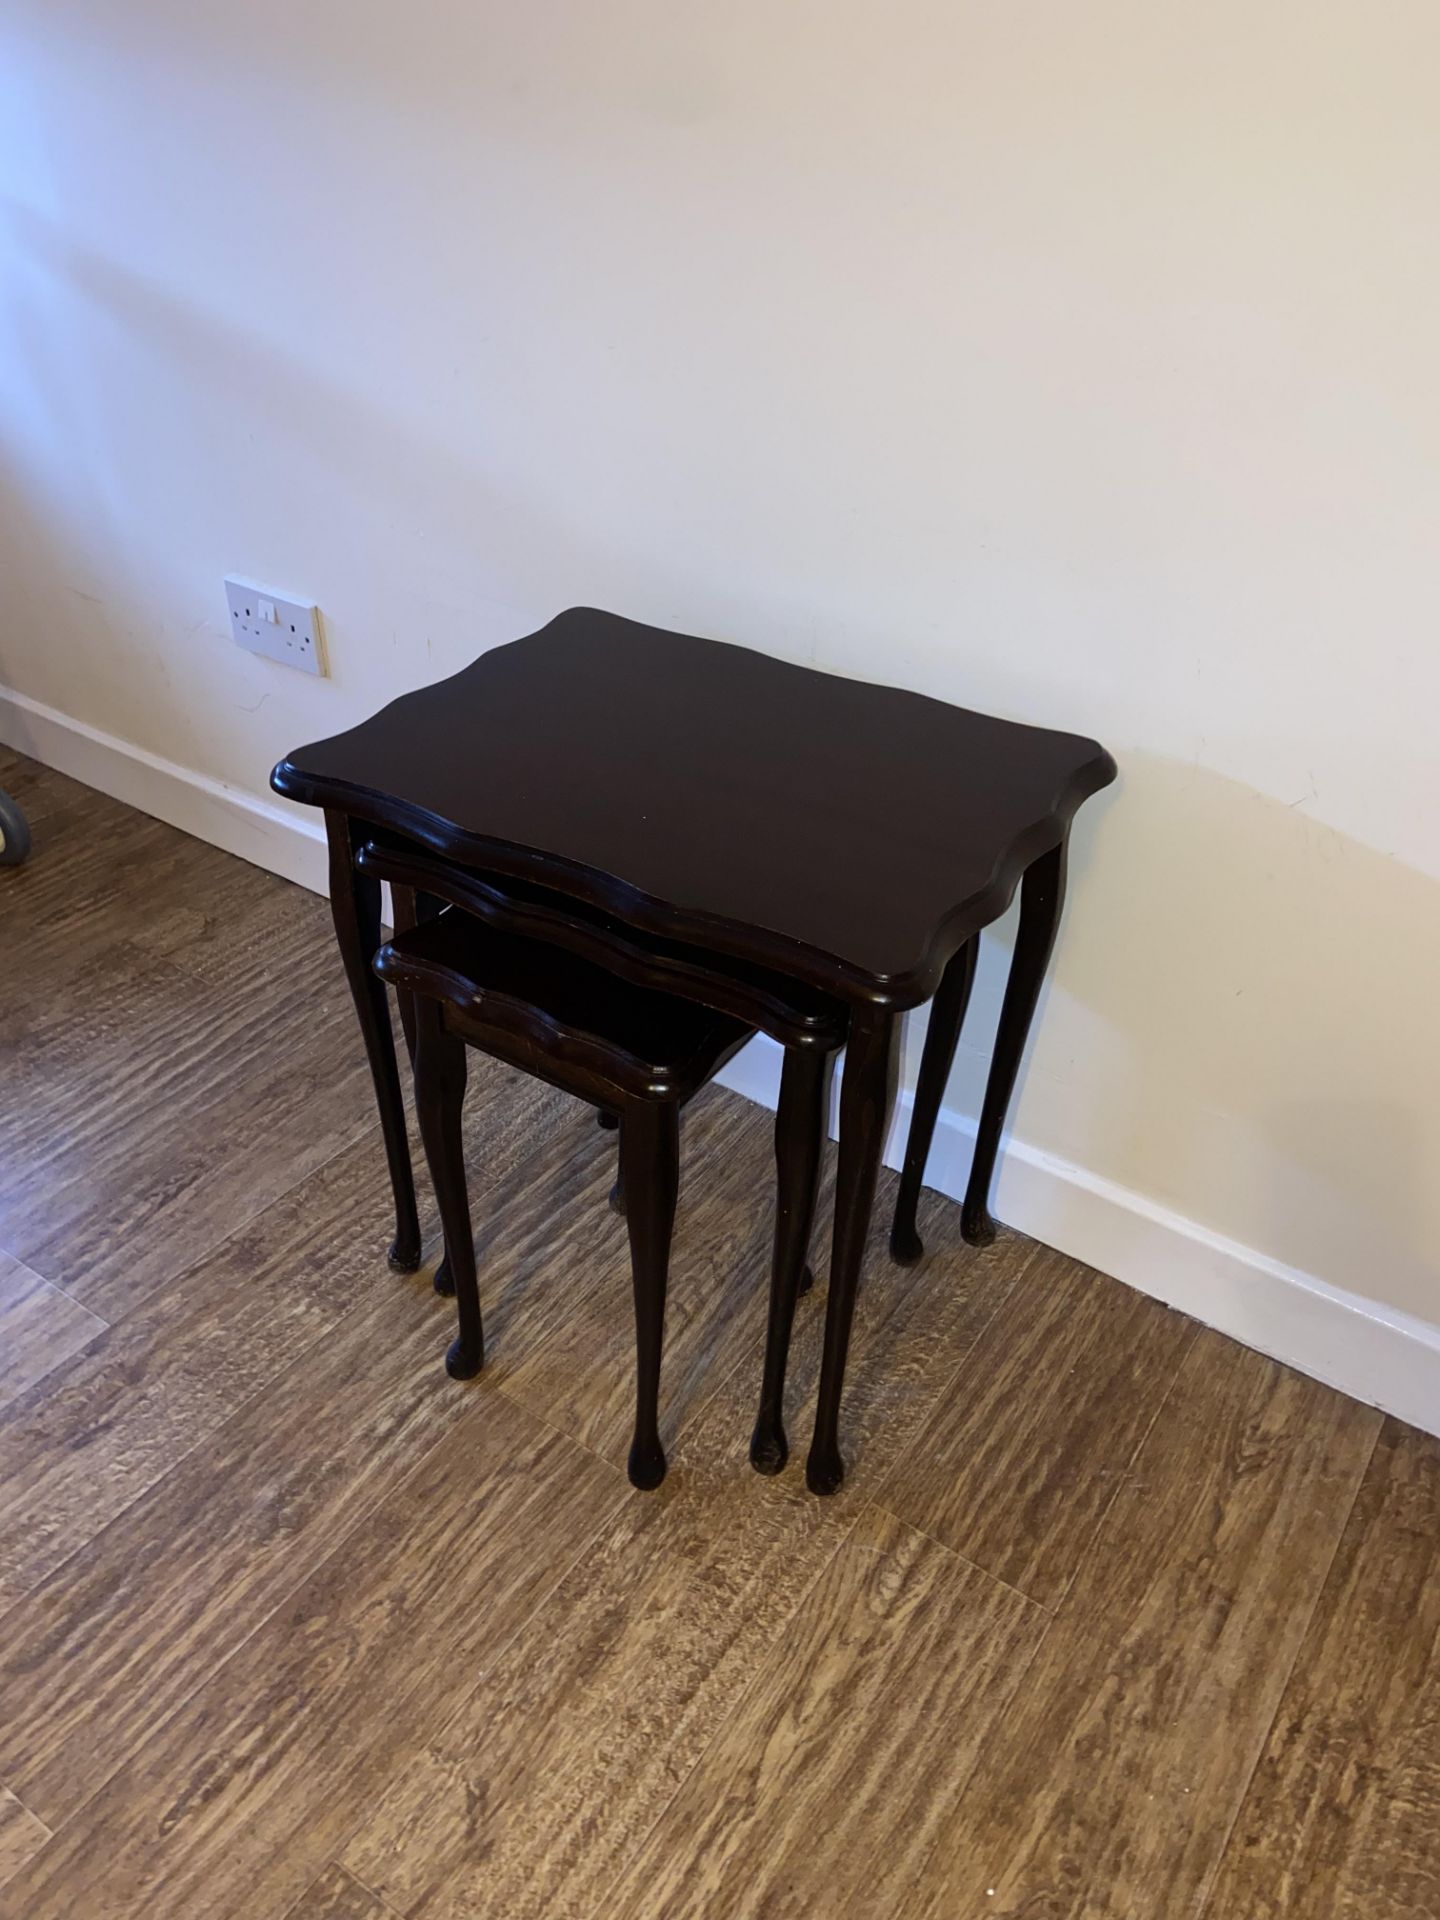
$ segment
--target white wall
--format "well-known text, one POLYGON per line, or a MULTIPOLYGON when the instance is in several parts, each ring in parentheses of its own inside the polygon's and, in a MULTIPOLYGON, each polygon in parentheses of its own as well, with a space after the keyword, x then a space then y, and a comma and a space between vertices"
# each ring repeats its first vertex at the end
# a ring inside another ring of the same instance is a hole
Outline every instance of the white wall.
MULTIPOLYGON (((1123 782, 1082 817, 1057 971, 1015 1120, 1028 1146, 1267 1257, 1394 1309, 1440 1323, 1440 762, 1433 743, 1440 700, 1440 113, 1440 16, 1431 0, 898 4, 387 0, 11 0, 1 27, 0 681, 95 728, 259 794, 275 757, 581 600, 1105 739, 1123 782), (231 647, 219 581, 235 569, 320 601, 334 677, 313 683, 231 647)), ((970 1039, 987 1041, 1005 961, 1004 928, 985 961, 970 1039)), ((980 1054, 966 1049, 954 1100, 973 1109, 980 1054)))

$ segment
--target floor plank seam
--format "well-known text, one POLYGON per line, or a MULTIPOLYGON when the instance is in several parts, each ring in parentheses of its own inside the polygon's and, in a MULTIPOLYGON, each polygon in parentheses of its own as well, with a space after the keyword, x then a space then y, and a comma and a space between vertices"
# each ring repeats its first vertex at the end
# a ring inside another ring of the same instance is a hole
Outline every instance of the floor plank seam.
MULTIPOLYGON (((454 1435, 451 1431, 420 1451, 406 1473, 400 1476, 397 1486, 379 1489, 370 1499, 355 1507, 353 1515, 327 1551, 314 1561, 300 1566, 294 1579, 276 1599, 274 1603, 226 1653, 197 1678, 195 1682, 149 1730, 139 1746, 117 1764, 82 1802, 51 1830, 52 1834, 60 1834, 73 1825, 107 1789, 114 1778, 143 1753, 147 1745, 160 1737, 176 1716, 184 1710, 197 1693, 214 1682, 215 1678, 238 1656, 288 1602, 299 1588, 319 1576, 328 1563, 344 1550, 354 1532, 388 1499, 394 1497, 397 1487, 415 1476, 438 1448, 453 1445, 454 1435)), ((568 1573, 614 1513, 600 1517, 591 1534, 587 1536, 581 1551, 564 1569, 564 1575, 568 1573)), ((559 1581, 552 1581, 537 1598, 537 1606, 552 1593, 559 1581)), ((293 1369, 288 1367, 274 1379, 279 1379, 293 1369)), ((568 1441, 571 1436, 561 1435, 568 1441)), ((336 1851, 343 1853, 343 1847, 336 1851)))
MULTIPOLYGON (((1030 1679, 1031 1671, 1038 1661, 1052 1633, 1058 1630, 1057 1618, 1043 1609, 1045 1624, 1027 1658, 1020 1664, 1012 1686, 1002 1702, 1001 1713, 1008 1715, 1030 1679)), ((900 1920, 907 1920, 912 1911, 915 1892, 927 1884, 930 1866, 947 1838, 943 1831, 937 1831, 936 1836, 922 1858, 905 1892, 905 1903, 900 1920)), ((950 1809, 952 1816, 965 1800, 980 1769, 983 1755, 977 1755, 976 1759, 955 1792, 950 1809)), ((1002 1715, 997 1713, 997 1724, 1002 1715)))
MULTIPOLYGON (((60 1285, 43 1275, 38 1276, 73 1300, 75 1304, 104 1322, 107 1329, 118 1327, 133 1313, 147 1304, 163 1289, 178 1285, 199 1267, 217 1256, 233 1241, 242 1237, 273 1207, 277 1206, 311 1179, 319 1176, 338 1159, 351 1150, 370 1132, 379 1133, 378 1122, 368 1122, 322 1161, 298 1177, 292 1184, 270 1198, 228 1231, 210 1247, 202 1250, 142 1295, 127 1303, 126 1311, 113 1320, 106 1320, 95 1309, 60 1285)), ((39 1273, 32 1265, 28 1270, 39 1273)), ((23 1259, 21 1265, 30 1266, 23 1259)))
MULTIPOLYGON (((307 1362, 314 1345, 329 1338, 332 1328, 318 1330, 292 1357, 289 1362, 242 1399, 213 1431, 205 1435, 115 1514, 89 1539, 82 1542, 28 1591, 14 1596, 0 1612, 0 1629, 11 1611, 26 1603, 38 1589, 62 1574, 70 1562, 102 1541, 106 1533, 141 1503, 157 1493, 180 1467, 201 1449, 215 1446, 226 1429, 257 1400, 307 1362)), ((183 1694, 148 1732, 140 1748, 159 1734, 189 1702, 195 1692, 217 1675, 306 1581, 313 1577, 393 1490, 382 1487, 356 1507, 330 1550, 313 1563, 302 1562, 290 1583, 241 1639, 183 1694)), ((133 1754, 120 1761, 82 1800, 49 1830, 55 1835, 70 1827, 129 1762, 133 1754)), ((402 1479, 409 1478, 433 1449, 425 1447, 402 1479)))
MULTIPOLYGON (((243 1018, 232 1027, 217 1016, 206 1020, 201 1041, 191 1043, 197 1050, 184 1052, 179 1044, 173 1046, 163 1068, 147 1062, 145 1085, 149 1100, 138 1123, 132 1113, 129 1130, 133 1149, 158 1144, 175 1126, 179 1098, 198 1084, 223 1084, 224 1072, 235 1052, 260 1057, 256 1042, 264 1038, 263 1032, 249 1033, 243 1018), (161 1099, 166 1093, 177 1097, 161 1099)), ((77 1188, 85 1189, 93 1174, 84 1168, 53 1189, 50 1204, 77 1188)), ((191 1118, 181 1106, 179 1118, 191 1118)))
POLYGON ((390 1916, 392 1920, 401 1920, 401 1917, 393 1906, 382 1898, 378 1893, 349 1869, 345 1870, 352 1882, 373 1901, 383 1915, 390 1916))
POLYGON ((44 1274, 30 1262, 23 1259, 4 1244, 0 1244, 0 1258, 7 1259, 62 1296, 74 1306, 100 1323, 100 1330, 105 1330, 117 1323, 107 1319, 80 1299, 66 1287, 44 1274))
MULTIPOLYGON (((313 1168, 306 1169, 281 1190, 270 1195, 221 1238, 126 1302, 125 1310, 106 1326, 119 1326, 130 1313, 147 1305, 165 1288, 175 1285, 198 1266, 211 1258, 230 1242, 247 1232, 269 1209, 288 1197, 341 1154, 350 1150, 371 1131, 379 1134, 378 1120, 363 1125, 313 1168)), ((83 1172, 67 1180, 48 1197, 52 1206, 73 1188, 86 1186, 91 1176, 83 1172)), ((74 1295, 67 1295, 87 1311, 104 1318, 96 1308, 74 1295)), ((59 1283, 46 1281, 58 1287, 59 1283)))
POLYGON ((1115 1476, 1115 1482, 1109 1498, 1097 1515, 1095 1525, 1085 1551, 1078 1555, 1069 1579, 1051 1611, 1057 1617, 1064 1609, 1080 1572, 1093 1546, 1103 1535, 1106 1520, 1176 1390, 1181 1375, 1195 1347, 1203 1328, 1199 1321, 1191 1321, 1189 1338, 1179 1355, 1164 1393, 1160 1395, 1153 1413, 1127 1459, 1115 1476))
MULTIPOLYGON (((1199 1892, 1193 1911, 1195 1920, 1210 1920, 1211 1901, 1236 1828, 1248 1802, 1256 1774, 1283 1706, 1346 1532, 1375 1457, 1384 1424, 1383 1417, 1377 1420, 1374 1436, 1361 1471, 1357 1474, 1353 1494, 1337 1527, 1331 1550, 1316 1582, 1312 1598, 1282 1685, 1277 1689, 1274 1712, 1256 1743, 1255 1753, 1213 1861, 1199 1892)), ((1212 1920, 1225 1920, 1225 1916, 1216 1914, 1212 1920)))
POLYGON ((709 1741, 705 1742, 648 1828, 639 1834, 632 1848, 589 1910, 589 1920, 616 1920, 610 1902, 636 1860, 641 1857, 651 1837, 661 1826, 691 1777, 743 1708, 754 1690, 764 1683, 766 1661, 783 1636, 803 1614, 826 1574, 847 1542, 852 1539, 871 1502, 859 1502, 848 1526, 839 1531, 832 1551, 820 1560, 814 1576, 762 1655, 756 1658, 750 1681, 719 1721, 709 1741))
MULTIPOLYGON (((706 1411, 730 1385, 744 1369, 749 1368, 757 1383, 760 1378, 764 1347, 764 1332, 758 1326, 747 1347, 701 1396, 676 1431, 675 1438, 677 1443, 684 1434, 699 1423, 706 1411)), ((797 1326, 799 1323, 799 1303, 797 1302, 797 1326)))
POLYGON ((625 1469, 574 1434, 546 1413, 538 1409, 508 1387, 504 1381, 483 1382, 483 1368, 481 1377, 485 1390, 503 1398, 512 1406, 550 1432, 564 1439, 613 1475, 628 1488, 629 1482, 625 1469))
MULTIPOLYGON (((675 1451, 684 1435, 697 1425, 707 1409, 725 1390, 743 1368, 752 1367, 758 1380, 764 1341, 762 1333, 757 1331, 749 1348, 734 1361, 691 1408, 667 1440, 667 1452, 675 1451)), ((505 1397, 507 1401, 569 1439, 597 1461, 624 1476, 624 1471, 613 1461, 513 1392, 505 1380, 492 1383, 491 1389, 505 1397)))
MULTIPOLYGON (((764 1301, 761 1297, 756 1315, 759 1322, 747 1348, 699 1398, 681 1426, 676 1431, 676 1438, 698 1423, 706 1411, 729 1386, 743 1368, 752 1368, 758 1404, 758 1383, 761 1376, 764 1347, 764 1301)), ((797 1302, 795 1325, 797 1332, 803 1333, 801 1314, 804 1302, 797 1302)), ((805 1300, 813 1300, 813 1293, 805 1300)))
MULTIPOLYGON (((528 1627, 529 1622, 561 1587, 589 1552, 606 1528, 613 1524, 626 1503, 622 1498, 598 1518, 593 1528, 584 1536, 572 1558, 564 1563, 530 1603, 526 1618, 517 1622, 512 1631, 487 1649, 486 1670, 459 1696, 452 1709, 429 1737, 428 1745, 442 1746, 450 1729, 468 1709, 475 1696, 486 1683, 489 1670, 497 1666, 509 1648, 528 1627)), ((344 1831, 342 1841, 332 1850, 335 1861, 343 1861, 369 1819, 366 1814, 344 1831)), ((381 1792, 382 1799, 393 1777, 392 1773, 381 1792)), ((446 1436, 439 1444, 447 1444, 451 1436, 446 1436)))
MULTIPOLYGON (((1028 1658, 1023 1664, 1005 1701, 1005 1712, 1011 1713, 1031 1682, 1032 1673, 1052 1634, 1060 1631, 1060 1614, 1082 1570, 1098 1549, 1103 1536, 1103 1523, 1126 1475, 1142 1452, 1174 1392, 1200 1332, 1200 1324, 1195 1322, 1191 1338, 1178 1360, 1171 1378, 1140 1441, 1132 1451, 1125 1473, 1117 1474, 1115 1494, 1098 1521, 1083 1552, 1078 1555, 1075 1569, 1055 1610, 1040 1607, 1046 1622, 1028 1658)), ((939 1834, 922 1861, 911 1888, 926 1885, 931 1863, 942 1845, 943 1836, 939 1834)), ((955 1797, 957 1807, 969 1791, 977 1770, 973 1767, 955 1797)), ((994 1870, 997 1875, 1003 1873, 1003 1867, 997 1863, 994 1870)), ((1164 1567, 1157 1567, 1155 1577, 1162 1577, 1164 1567)), ((1202 1920, 1200 1909, 1195 1909, 1195 1920, 1202 1920)))
MULTIPOLYGON (((1001 1285, 998 1296, 990 1312, 979 1321, 965 1351, 937 1390, 925 1419, 917 1421, 914 1432, 889 1467, 881 1484, 882 1491, 903 1478, 905 1466, 912 1456, 935 1409, 946 1402, 969 1364, 974 1352, 1011 1298, 1014 1291, 1042 1250, 1038 1242, 1029 1244, 1015 1273, 1001 1285)), ((885 1511, 895 1518, 903 1518, 887 1507, 885 1511)), ((911 1521, 905 1519, 904 1524, 913 1525, 911 1521)), ((926 1531, 917 1527, 916 1532, 926 1531)))
MULTIPOLYGON (((1116 1488, 1084 1548, 1077 1556, 1072 1574, 1051 1614, 1053 1620, 1059 1620, 1080 1576, 1092 1558, 1099 1552, 1104 1535, 1104 1521, 1130 1472, 1141 1455, 1177 1388, 1181 1375, 1193 1352, 1201 1329, 1200 1323, 1195 1322, 1192 1338, 1186 1347, 1145 1431, 1143 1439, 1132 1452, 1126 1470, 1116 1475, 1116 1488)), ((1158 1562, 1152 1578, 1157 1581, 1164 1577, 1164 1565, 1158 1562)))
MULTIPOLYGON (((104 1537, 108 1530, 164 1485, 175 1471, 203 1448, 214 1445, 229 1425, 260 1396, 271 1390, 307 1357, 316 1343, 329 1337, 339 1318, 328 1327, 317 1330, 291 1358, 273 1374, 261 1381, 232 1408, 218 1426, 198 1438, 193 1445, 180 1454, 152 1481, 140 1489, 108 1518, 104 1525, 86 1539, 81 1541, 29 1588, 13 1595, 0 1609, 0 1628, 12 1609, 28 1600, 34 1592, 64 1572, 74 1559, 104 1537)), ((171 1284, 176 1284, 200 1262, 196 1262, 182 1271, 171 1284)), ((218 1253, 235 1235, 227 1235, 213 1251, 218 1253)), ((0 1409, 0 1426, 13 1409, 0 1409)), ((0 1515, 9 1509, 0 1501, 0 1515)))
POLYGON ((331 1859, 322 1870, 316 1880, 311 1882, 277 1920, 295 1920, 295 1916, 302 1914, 317 1884, 332 1872, 339 1873, 370 1900, 374 1903, 380 1914, 388 1920, 403 1920, 394 1908, 350 1870, 340 1866, 337 1860, 331 1859))
POLYGON ((43 1829, 49 1838, 53 1838, 55 1830, 32 1809, 19 1792, 4 1779, 0 1779, 0 1793, 8 1794, 34 1823, 43 1829))
POLYGON ((1056 1616, 1057 1610, 1029 1594, 941 1539, 908 1517, 899 1513, 877 1496, 870 1502, 871 1506, 923 1538, 950 1558, 1013 1595, 1028 1607, 1035 1608, 1049 1620, 1056 1616))

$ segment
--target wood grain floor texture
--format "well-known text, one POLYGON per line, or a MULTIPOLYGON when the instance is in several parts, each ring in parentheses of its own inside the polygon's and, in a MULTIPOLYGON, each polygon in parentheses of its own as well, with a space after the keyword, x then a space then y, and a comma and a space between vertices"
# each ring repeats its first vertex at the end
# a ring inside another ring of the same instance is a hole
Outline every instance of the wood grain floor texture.
POLYGON ((466 1123, 488 1335, 484 1374, 460 1385, 442 1371, 451 1311, 428 1282, 387 1272, 384 1160, 324 902, 2 750, 0 779, 31 812, 33 862, 0 875, 0 1883, 0 1915, 26 1920, 924 1920, 1440 1920, 1440 1445, 1011 1233, 983 1253, 963 1246, 955 1206, 927 1194, 921 1266, 890 1265, 878 1216, 856 1322, 844 1430, 850 1480, 832 1502, 809 1497, 800 1471, 818 1371, 824 1288, 800 1307, 787 1418, 797 1458, 775 1481, 746 1461, 764 1325, 772 1174, 768 1116, 714 1089, 688 1115, 662 1405, 672 1472, 653 1496, 625 1482, 632 1346, 625 1230, 605 1206, 614 1146, 575 1104, 504 1069, 475 1064, 466 1123))

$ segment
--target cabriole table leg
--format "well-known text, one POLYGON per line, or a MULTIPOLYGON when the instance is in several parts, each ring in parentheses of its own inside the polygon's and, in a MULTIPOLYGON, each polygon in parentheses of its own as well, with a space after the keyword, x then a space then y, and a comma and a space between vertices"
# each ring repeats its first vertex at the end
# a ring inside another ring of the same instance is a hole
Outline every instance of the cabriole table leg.
POLYGON ((336 935, 366 1049, 381 1124, 395 1205, 396 1233, 387 1257, 395 1271, 412 1272, 420 1266, 422 1249, 402 1095, 385 987, 372 971, 372 961, 380 943, 380 883, 359 872, 354 859, 358 836, 354 823, 342 811, 325 810, 328 843, 331 911, 336 935))
POLYGON ((962 1209, 961 1234, 971 1245, 987 1245, 995 1239, 996 1227, 988 1205, 1000 1138, 1032 1020, 1056 935, 1065 892, 1066 847, 1064 842, 1032 863, 1022 879, 1019 924, 977 1136, 971 1172, 962 1209))
POLYGON ((843 1482, 844 1466, 838 1443, 839 1412, 855 1301, 884 1139, 895 1090, 897 1017, 889 1008, 865 1003, 852 1012, 843 1070, 834 1229, 823 1353, 814 1432, 806 1469, 807 1485, 817 1494, 833 1494, 843 1482))

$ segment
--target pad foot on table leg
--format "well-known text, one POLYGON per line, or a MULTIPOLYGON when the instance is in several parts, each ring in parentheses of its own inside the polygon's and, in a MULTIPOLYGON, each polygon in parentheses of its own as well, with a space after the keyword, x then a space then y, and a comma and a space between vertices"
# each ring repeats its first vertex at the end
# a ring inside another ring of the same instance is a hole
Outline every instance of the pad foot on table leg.
POLYGON ((434 1292, 444 1297, 453 1297, 455 1293, 455 1282, 449 1266, 448 1257, 442 1259, 435 1272, 432 1283, 434 1292))
POLYGON ((637 1489, 647 1491, 657 1488, 665 1477, 667 1466, 665 1454, 658 1441, 643 1443, 637 1440, 631 1446, 627 1466, 629 1480, 637 1489))
POLYGON ((483 1363, 483 1348, 467 1347, 463 1340, 457 1337, 448 1348, 445 1359, 446 1372, 453 1378, 463 1380, 475 1377, 481 1370, 483 1363))
POLYGON ((780 1421, 768 1422, 762 1420, 756 1423, 750 1446, 750 1458, 752 1466, 757 1472, 769 1476, 778 1475, 785 1467, 789 1458, 788 1441, 780 1421))
POLYGON ((417 1271, 422 1263, 422 1248, 418 1237, 405 1236, 394 1239, 387 1252, 387 1262, 393 1272, 407 1274, 417 1271))
POLYGON ((924 1253, 924 1243, 913 1226, 903 1226, 897 1222, 890 1235, 889 1248, 892 1260, 905 1268, 918 1264, 924 1253))
POLYGON ((969 1245, 983 1247, 992 1244, 997 1236, 997 1224, 984 1204, 966 1204, 962 1210, 961 1230, 964 1241, 969 1245))
POLYGON ((843 1485, 845 1470, 843 1460, 838 1449, 819 1449, 812 1447, 806 1466, 806 1480, 809 1491, 820 1496, 834 1495, 843 1485))

